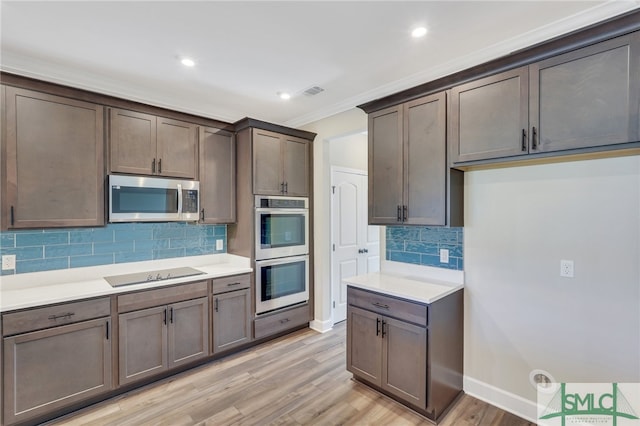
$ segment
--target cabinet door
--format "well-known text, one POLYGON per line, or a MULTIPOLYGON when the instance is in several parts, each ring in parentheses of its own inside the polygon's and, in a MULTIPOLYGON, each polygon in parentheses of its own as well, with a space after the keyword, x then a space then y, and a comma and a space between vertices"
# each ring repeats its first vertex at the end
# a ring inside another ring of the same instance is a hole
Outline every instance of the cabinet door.
POLYGON ((6 185, 3 196, 5 228, 65 227, 70 226, 100 226, 104 224, 104 171, 103 156, 104 144, 103 125, 104 119, 103 108, 98 105, 6 86, 6 130, 5 146, 6 154, 6 185))
POLYGON ((381 317, 374 313, 358 308, 352 306, 348 306, 347 311, 347 370, 361 378, 373 384, 380 386, 382 381, 382 349, 381 326, 381 317))
POLYGON ((404 222, 408 224, 433 225, 445 225, 446 215, 446 102, 445 92, 415 100, 404 105, 404 190, 405 198, 404 205, 407 211, 403 211, 404 222))
POLYGON ((285 195, 294 196, 309 196, 309 191, 310 174, 309 165, 309 155, 310 143, 305 140, 288 136, 283 136, 283 159, 284 171, 285 195))
POLYGON ((450 152, 453 163, 475 160, 480 160, 526 154, 528 150, 527 130, 528 126, 528 67, 522 67, 455 87, 451 90, 450 117, 450 152))
POLYGON ((251 340, 251 302, 249 289, 242 290, 219 294, 213 296, 213 352, 216 353, 229 349, 248 342, 251 340))
POLYGON ((368 216, 370 224, 397 224, 402 220, 403 188, 403 110, 402 105, 369 114, 369 162, 369 183, 368 216))
POLYGON ((531 133, 536 129, 537 136, 532 142, 532 151, 542 152, 625 143, 639 140, 640 100, 640 34, 636 33, 611 40, 548 59, 530 66, 531 108, 531 133))
POLYGON ((197 143, 196 138, 197 130, 197 126, 193 124, 181 121, 158 117, 157 120, 157 140, 156 159, 157 163, 156 174, 169 177, 176 177, 192 179, 196 177, 197 160, 196 151, 197 143))
POLYGON ((426 409, 427 345, 427 329, 406 322, 384 317, 383 330, 382 367, 382 388, 413 405, 422 409, 426 409))
POLYGON ((111 342, 109 334, 109 319, 103 318, 4 338, 4 424, 20 422, 95 396, 112 389, 111 374, 111 342))
POLYGON ((208 298, 206 297, 173 304, 168 307, 169 324, 168 331, 168 367, 172 368, 207 356, 209 351, 209 329, 208 325, 209 321, 208 298))
POLYGON ((119 384, 123 385, 161 372, 167 369, 167 308, 163 306, 123 314, 119 314, 119 384))
POLYGON ((236 193, 235 182, 236 176, 235 141, 232 133, 223 130, 211 128, 200 128, 199 161, 200 198, 201 214, 201 222, 206 223, 234 223, 236 219, 236 193))
POLYGON ((110 171, 114 172, 149 175, 154 174, 156 167, 156 117, 152 115, 117 109, 110 109, 110 132, 109 136, 110 150, 110 171))
POLYGON ((253 129, 253 185, 255 194, 270 195, 282 195, 284 186, 281 145, 281 136, 276 133, 265 131, 258 129, 253 129))

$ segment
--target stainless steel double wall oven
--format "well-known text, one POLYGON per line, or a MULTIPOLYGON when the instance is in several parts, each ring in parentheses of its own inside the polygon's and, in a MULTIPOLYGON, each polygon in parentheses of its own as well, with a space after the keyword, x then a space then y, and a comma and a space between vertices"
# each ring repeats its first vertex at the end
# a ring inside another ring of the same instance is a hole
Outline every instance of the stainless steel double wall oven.
POLYGON ((306 302, 309 298, 309 226, 308 197, 256 196, 255 201, 255 248, 256 270, 256 314, 261 314, 288 306, 306 302))

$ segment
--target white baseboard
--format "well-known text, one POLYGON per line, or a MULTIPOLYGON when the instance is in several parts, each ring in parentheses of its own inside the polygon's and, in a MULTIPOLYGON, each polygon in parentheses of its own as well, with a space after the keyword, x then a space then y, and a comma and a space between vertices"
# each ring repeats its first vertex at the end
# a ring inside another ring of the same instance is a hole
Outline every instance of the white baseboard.
POLYGON ((467 394, 527 420, 533 423, 537 423, 537 403, 524 398, 491 385, 465 375, 463 379, 463 389, 467 394))
POLYGON ((330 320, 322 321, 317 320, 313 319, 309 324, 309 328, 310 328, 321 333, 325 333, 331 330, 332 329, 333 323, 331 319, 330 320))

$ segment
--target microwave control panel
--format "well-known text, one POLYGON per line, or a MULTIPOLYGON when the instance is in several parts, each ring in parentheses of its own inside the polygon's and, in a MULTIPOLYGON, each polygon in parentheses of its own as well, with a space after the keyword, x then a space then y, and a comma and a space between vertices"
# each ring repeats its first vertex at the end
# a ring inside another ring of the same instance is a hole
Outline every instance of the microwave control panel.
POLYGON ((198 190, 183 190, 182 196, 183 200, 182 211, 184 213, 198 213, 198 190))

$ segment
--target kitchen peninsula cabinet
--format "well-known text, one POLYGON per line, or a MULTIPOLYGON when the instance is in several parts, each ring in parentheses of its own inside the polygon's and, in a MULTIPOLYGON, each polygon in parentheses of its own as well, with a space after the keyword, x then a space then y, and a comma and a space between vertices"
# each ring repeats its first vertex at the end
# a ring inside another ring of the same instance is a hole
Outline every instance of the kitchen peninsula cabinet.
POLYGON ((200 199, 201 215, 199 220, 203 223, 234 223, 236 219, 236 157, 235 138, 233 133, 220 129, 201 127, 199 133, 199 165, 200 199))
POLYGON ((309 157, 310 144, 308 140, 261 129, 253 129, 253 185, 255 194, 270 195, 309 196, 309 192, 310 156, 309 157))
POLYGON ((197 128, 195 124, 139 112, 109 108, 110 172, 195 179, 197 167, 197 143, 196 138, 197 128))
POLYGON ((437 420, 462 391, 462 343, 463 333, 462 310, 462 290, 456 291, 430 303, 422 303, 348 285, 347 291, 347 369, 357 379, 390 396, 433 420, 437 420))
POLYGON ((457 86, 451 89, 450 120, 450 150, 453 164, 482 160, 621 144, 640 140, 640 78, 640 33, 636 32, 552 57, 529 65, 457 86))
POLYGON ((249 274, 222 278, 212 280, 213 308, 212 320, 213 344, 212 352, 216 354, 236 347, 251 341, 252 318, 251 295, 251 278, 249 274))
POLYGON ((453 222, 459 224, 462 215, 455 212, 451 215, 450 197, 461 197, 461 185, 451 185, 447 164, 446 125, 446 98, 445 91, 378 111, 369 114, 369 223, 382 225, 389 224, 434 225, 444 226, 453 222))
POLYGON ((104 142, 103 129, 104 115, 102 106, 72 99, 3 85, 3 128, 2 151, 6 153, 3 163, 6 173, 2 185, 2 229, 84 226, 104 226, 104 171, 103 158, 104 142))
POLYGON ((4 405, 4 424, 12 424, 29 420, 56 410, 107 392, 112 389, 112 366, 111 349, 112 345, 109 297, 81 302, 77 302, 32 309, 3 315, 3 343, 4 381, 3 385, 4 405))
POLYGON ((119 384, 124 385, 206 357, 209 353, 209 316, 207 290, 207 282, 203 281, 154 290, 139 292, 118 296, 118 308, 120 312, 118 320, 119 326, 119 384), (170 301, 174 303, 161 304, 170 301))

